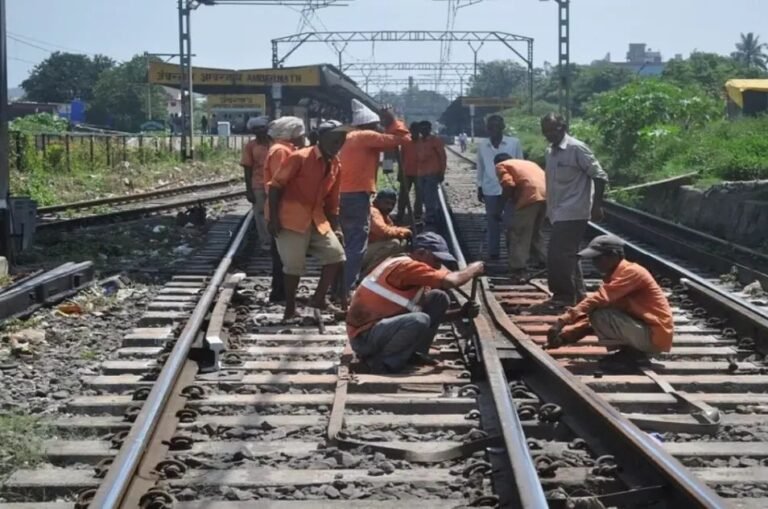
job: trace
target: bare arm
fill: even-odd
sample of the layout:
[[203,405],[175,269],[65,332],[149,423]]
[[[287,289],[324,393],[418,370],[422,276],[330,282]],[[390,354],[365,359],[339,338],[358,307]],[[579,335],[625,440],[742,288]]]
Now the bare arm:
[[483,262],[474,262],[462,270],[449,273],[443,280],[441,288],[444,289],[451,289],[463,286],[465,284],[475,278],[482,275],[484,272],[484,266]]

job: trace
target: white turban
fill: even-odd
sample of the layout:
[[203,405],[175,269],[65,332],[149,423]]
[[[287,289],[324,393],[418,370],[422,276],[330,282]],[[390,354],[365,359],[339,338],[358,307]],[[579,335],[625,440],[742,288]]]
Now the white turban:
[[379,115],[370,109],[361,102],[355,99],[352,99],[352,125],[356,127],[373,123],[378,123],[380,119]]
[[284,116],[273,121],[269,126],[268,135],[275,140],[291,140],[299,137],[305,135],[305,128],[303,120],[301,118],[293,116]]

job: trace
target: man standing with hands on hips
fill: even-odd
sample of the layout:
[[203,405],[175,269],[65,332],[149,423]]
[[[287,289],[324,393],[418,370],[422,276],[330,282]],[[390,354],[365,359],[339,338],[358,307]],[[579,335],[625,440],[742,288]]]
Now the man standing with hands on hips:
[[594,221],[602,221],[602,200],[609,178],[592,152],[584,143],[568,135],[568,125],[562,116],[552,113],[541,118],[542,133],[551,145],[547,148],[546,165],[547,215],[552,226],[552,230],[547,253],[548,286],[553,295],[550,304],[555,307],[571,306],[583,299],[586,293],[581,266],[578,257],[579,247],[590,219]]

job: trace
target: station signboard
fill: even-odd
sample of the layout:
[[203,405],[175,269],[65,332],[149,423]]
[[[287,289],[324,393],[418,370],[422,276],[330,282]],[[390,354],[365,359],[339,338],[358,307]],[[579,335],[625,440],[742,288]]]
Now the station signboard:
[[207,105],[208,109],[245,109],[266,111],[266,95],[262,94],[218,94],[216,95],[207,95]]
[[[274,69],[231,70],[193,67],[193,87],[209,85],[218,86],[271,86],[275,84],[292,87],[313,87],[321,84],[319,67],[315,66]],[[181,81],[182,75],[179,65],[151,61],[149,71],[149,83],[177,87]]]

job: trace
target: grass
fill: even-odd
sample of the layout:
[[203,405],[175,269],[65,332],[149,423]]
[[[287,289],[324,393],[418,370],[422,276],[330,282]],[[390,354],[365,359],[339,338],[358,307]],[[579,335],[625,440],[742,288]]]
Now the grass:
[[22,468],[32,468],[42,462],[44,455],[43,441],[50,435],[49,430],[39,419],[25,415],[11,413],[4,415],[0,415],[0,480],[4,479],[15,470]]

